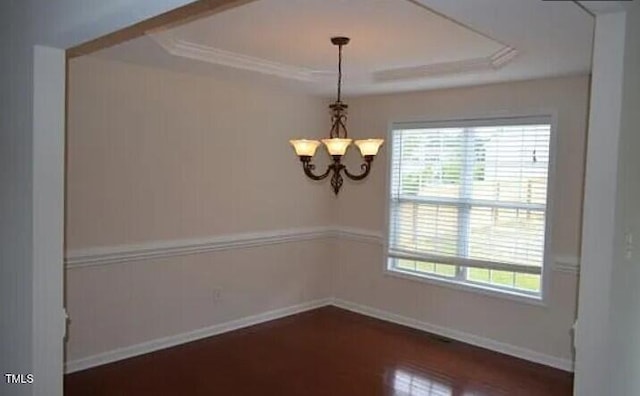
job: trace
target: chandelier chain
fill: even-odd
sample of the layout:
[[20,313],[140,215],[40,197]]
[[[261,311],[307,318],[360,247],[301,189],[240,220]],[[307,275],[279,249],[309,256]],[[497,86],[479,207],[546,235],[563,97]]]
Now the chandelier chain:
[[341,91],[342,71],[342,49],[343,45],[341,44],[339,47],[338,68],[338,81],[337,98],[337,102],[340,103],[341,101]]

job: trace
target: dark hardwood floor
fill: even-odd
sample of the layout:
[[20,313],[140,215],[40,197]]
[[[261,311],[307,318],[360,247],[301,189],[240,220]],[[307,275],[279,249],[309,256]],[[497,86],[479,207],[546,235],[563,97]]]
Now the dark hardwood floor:
[[132,395],[232,395],[325,396],[358,395],[439,396],[540,395],[572,395],[572,374],[456,342],[448,342],[425,333],[331,307],[326,307],[297,315],[69,375],[65,376],[65,396]]

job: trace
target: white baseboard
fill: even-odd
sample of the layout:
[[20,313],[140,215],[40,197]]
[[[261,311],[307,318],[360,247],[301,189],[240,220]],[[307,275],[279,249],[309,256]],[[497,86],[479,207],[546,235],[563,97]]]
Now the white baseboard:
[[533,362],[571,372],[573,371],[573,361],[544,354],[520,347],[452,329],[431,324],[371,307],[339,299],[326,298],[266,312],[192,331],[149,341],[121,348],[91,356],[67,362],[65,366],[65,373],[71,373],[114,362],[216,335],[236,330],[329,305],[344,309],[367,316],[409,327],[476,346]]
[[573,372],[573,364],[572,360],[552,356],[520,347],[504,343],[457,330],[443,327],[431,324],[371,307],[354,303],[340,299],[334,299],[331,305],[367,316],[416,329],[476,346],[522,359],[570,372]]
[[67,362],[65,365],[65,373],[71,373],[137,356],[186,343],[200,339],[224,333],[281,318],[314,309],[331,304],[332,299],[327,298],[278,309],[219,324],[176,335],[161,338],[113,350],[87,357]]

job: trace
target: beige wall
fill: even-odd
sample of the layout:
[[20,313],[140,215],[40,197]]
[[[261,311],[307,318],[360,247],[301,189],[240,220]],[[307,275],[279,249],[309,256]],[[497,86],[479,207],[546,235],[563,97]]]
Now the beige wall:
[[[165,337],[181,334],[262,313],[329,297],[331,293],[331,255],[335,242],[326,240],[293,243],[149,260],[74,269],[67,271],[67,306],[71,320],[67,350],[67,361],[72,361]],[[214,294],[216,290],[222,291],[218,297]]]
[[[553,256],[577,257],[579,250],[580,222],[588,92],[588,77],[573,77],[501,84],[467,88],[389,95],[370,96],[350,100],[349,130],[353,136],[386,136],[390,121],[419,120],[437,120],[466,117],[477,117],[516,114],[520,115],[549,113],[557,115],[557,154],[556,179],[553,186],[552,249]],[[339,268],[336,287],[336,297],[402,315],[435,325],[483,337],[552,356],[567,359],[572,355],[570,331],[575,316],[577,279],[575,274],[552,271],[547,306],[541,307],[508,300],[385,275],[383,268],[383,247],[341,240]],[[383,150],[369,179],[359,187],[346,186],[341,193],[338,210],[340,225],[385,233],[385,215],[387,150]]]
[[[337,225],[384,233],[386,150],[375,161],[371,176],[362,183],[346,181],[337,201],[326,182],[319,185],[306,179],[286,139],[298,136],[324,136],[329,123],[324,100],[269,86],[219,80],[88,58],[71,62],[68,143],[67,204],[67,249],[69,254],[86,249],[263,231]],[[576,274],[553,272],[548,306],[542,307],[384,275],[382,246],[349,239],[319,239],[185,256],[133,261],[67,270],[67,304],[71,319],[66,357],[70,361],[276,309],[331,296],[447,328],[563,359],[571,357],[570,327],[575,315]],[[349,131],[353,136],[386,136],[389,121],[550,112],[558,115],[558,164],[554,189],[553,254],[576,257],[578,245],[588,78],[578,77],[350,99]]]
[[67,248],[71,249],[148,241],[326,224],[331,203],[303,174],[287,139],[302,135],[311,136],[325,134],[326,116],[323,102],[312,97],[270,87],[231,82],[88,58],[71,61],[68,130]]
[[[275,87],[225,81],[82,57],[70,63],[68,142],[66,245],[68,255],[82,249],[315,226],[330,225],[330,192],[307,181],[287,140],[291,137],[321,135],[327,119],[323,101]],[[73,360],[151,340],[201,328],[225,321],[330,296],[331,240],[318,240],[184,256],[69,269],[66,275],[66,302],[71,319],[66,360]],[[221,292],[214,302],[214,290]]]

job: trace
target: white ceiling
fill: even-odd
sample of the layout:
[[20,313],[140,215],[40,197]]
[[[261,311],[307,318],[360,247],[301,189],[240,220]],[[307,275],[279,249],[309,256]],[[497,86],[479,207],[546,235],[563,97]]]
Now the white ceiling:
[[586,73],[590,71],[593,18],[571,1],[502,0],[258,0],[244,5],[163,31],[151,32],[145,36],[99,52],[96,56],[192,73],[275,83],[322,95],[333,95],[335,90],[337,50],[329,41],[331,36],[344,35],[351,37],[351,43],[344,48],[344,92],[348,95],[427,89]]

